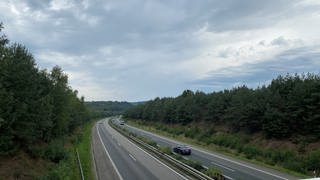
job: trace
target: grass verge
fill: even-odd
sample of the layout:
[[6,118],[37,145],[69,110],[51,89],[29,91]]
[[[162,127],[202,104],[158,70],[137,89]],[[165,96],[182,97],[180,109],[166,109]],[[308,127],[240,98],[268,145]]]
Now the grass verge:
[[49,147],[50,152],[49,157],[53,158],[50,160],[55,160],[58,156],[59,159],[46,175],[37,178],[35,179],[42,180],[70,180],[81,179],[80,171],[76,153],[76,149],[78,150],[82,168],[83,169],[84,179],[89,180],[94,180],[92,169],[91,148],[91,130],[95,122],[96,121],[91,121],[86,124],[82,127],[78,129],[72,136],[68,137],[63,140],[52,143],[53,145]]
[[84,175],[84,178],[87,180],[94,180],[94,177],[92,171],[92,165],[91,146],[91,134],[92,128],[95,123],[96,122],[90,122],[90,123],[86,125],[83,129],[83,131],[80,142],[76,145],[77,150],[78,148],[79,155],[81,162]]

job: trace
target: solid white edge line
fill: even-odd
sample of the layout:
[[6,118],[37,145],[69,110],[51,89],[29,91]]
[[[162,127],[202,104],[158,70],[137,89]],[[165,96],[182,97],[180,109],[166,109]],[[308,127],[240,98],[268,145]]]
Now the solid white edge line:
[[135,161],[136,161],[136,157],[135,159],[134,156],[129,153],[129,156]]
[[[288,180],[289,180],[289,179],[273,174],[259,169],[252,167],[249,166],[241,163],[239,162],[234,161],[223,157],[218,156],[218,155],[211,154],[209,154],[218,158],[223,159],[227,161],[232,162],[241,166],[247,167],[247,168],[251,169],[267,174],[281,179]],[[208,154],[210,153],[208,153],[204,151],[201,151],[206,153]]]
[[223,168],[228,170],[232,172],[236,171],[232,169],[220,164],[214,162],[210,162],[215,165]]
[[[188,145],[191,147],[199,151],[204,153],[221,159],[237,164],[241,166],[247,167],[247,168],[251,169],[267,174],[281,179],[288,180],[289,180],[289,179],[273,174],[269,172],[264,171],[250,166],[243,164],[239,162],[234,161],[220,156],[210,153],[200,149],[194,147],[194,146]],[[155,134],[152,133],[135,127],[128,125],[127,126],[144,132],[148,134],[153,135],[160,138],[179,144],[179,142],[168,138],[166,137],[165,137]]]
[[116,166],[108,152],[103,142],[99,132],[98,125],[96,125],[97,132],[101,143],[102,143],[104,149],[107,155],[111,162],[111,163],[120,179],[120,180],[124,180],[123,179]]
[[[185,177],[179,173],[168,166],[153,156],[144,150],[134,143],[129,140],[129,139],[125,137],[126,140],[128,140],[128,142],[135,146],[142,151],[148,155],[159,163],[166,167],[175,173],[179,176],[186,180],[187,180],[189,179]],[[120,135],[124,137],[123,135],[119,133]],[[107,125],[109,126],[108,122]]]
[[225,177],[229,179],[230,180],[234,180],[234,179],[226,175],[222,175]]

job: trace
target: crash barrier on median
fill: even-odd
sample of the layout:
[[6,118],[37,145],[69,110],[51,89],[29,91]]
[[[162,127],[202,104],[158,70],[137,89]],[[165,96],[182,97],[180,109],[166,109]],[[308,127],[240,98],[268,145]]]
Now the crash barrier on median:
[[156,148],[146,143],[134,136],[129,133],[126,133],[124,129],[119,127],[111,122],[110,120],[109,123],[112,127],[113,127],[120,133],[131,140],[135,142],[150,152],[168,163],[176,168],[197,179],[206,180],[214,180],[214,179],[199,171],[180,161],[179,161],[172,157],[160,151]]

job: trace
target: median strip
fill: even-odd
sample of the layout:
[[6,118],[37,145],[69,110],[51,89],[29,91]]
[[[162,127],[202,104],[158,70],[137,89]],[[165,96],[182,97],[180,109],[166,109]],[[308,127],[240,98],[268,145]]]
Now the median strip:
[[[126,137],[137,144],[144,149],[151,153],[169,166],[173,167],[173,168],[178,170],[183,173],[194,178],[204,180],[213,180],[213,178],[203,173],[184,163],[165,153],[160,150],[156,143],[138,136],[135,134],[131,132],[129,132],[125,129],[120,127],[115,124],[111,121],[109,121],[109,125]],[[218,175],[220,179],[224,179],[223,178],[220,174],[220,173],[215,170],[213,171],[212,168],[208,169],[208,172],[213,172],[209,174],[213,176]]]

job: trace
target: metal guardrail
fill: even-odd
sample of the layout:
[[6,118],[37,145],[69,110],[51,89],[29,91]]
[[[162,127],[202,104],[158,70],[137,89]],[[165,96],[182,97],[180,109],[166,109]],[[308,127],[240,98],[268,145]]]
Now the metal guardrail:
[[79,155],[77,148],[76,151],[78,162],[81,175],[81,179],[84,180],[84,176],[82,167]]
[[[131,136],[125,133],[121,130],[121,128],[114,124],[112,124],[115,129],[123,135],[135,142],[137,143],[145,149],[152,153],[158,157],[182,171],[194,177],[195,178],[203,180],[214,180],[214,179],[199,171],[180,161],[162,152],[161,152],[156,148],[152,146],[133,136]],[[108,121],[111,123],[113,122]]]

